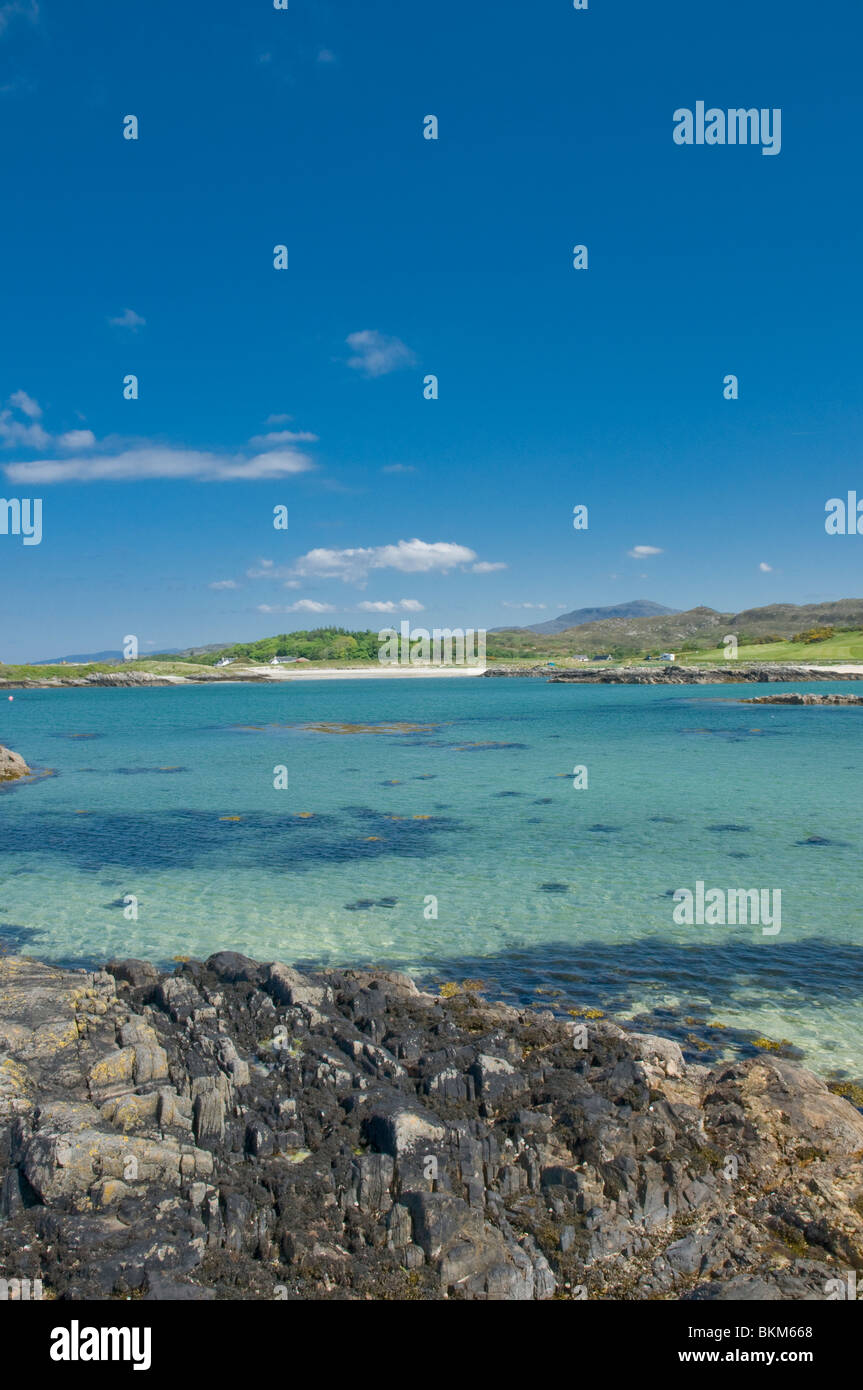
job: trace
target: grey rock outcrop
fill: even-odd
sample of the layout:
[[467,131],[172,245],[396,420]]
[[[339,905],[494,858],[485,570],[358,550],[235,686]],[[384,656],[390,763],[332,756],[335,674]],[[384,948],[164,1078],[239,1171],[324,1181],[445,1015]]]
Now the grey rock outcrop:
[[677,1043],[596,1019],[586,1027],[553,1015],[486,1002],[468,987],[440,999],[397,972],[348,970],[310,975],[227,951],[165,975],[146,962],[116,961],[105,972],[68,971],[27,959],[0,957],[0,1267],[11,1277],[38,1279],[58,1298],[245,1299],[824,1299],[828,1282],[863,1266],[863,1114],[802,1068],[772,1055],[709,1069],[687,1064]]

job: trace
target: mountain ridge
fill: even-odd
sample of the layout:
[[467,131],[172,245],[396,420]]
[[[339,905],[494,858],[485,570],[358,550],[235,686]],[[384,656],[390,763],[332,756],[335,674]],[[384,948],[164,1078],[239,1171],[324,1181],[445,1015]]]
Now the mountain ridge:
[[[829,627],[863,630],[863,598],[851,598],[805,605],[772,604],[728,614],[701,604],[685,611],[665,609],[646,600],[632,603],[644,603],[661,610],[658,614],[596,618],[556,631],[549,631],[547,623],[525,628],[497,628],[489,630],[489,645],[497,655],[517,656],[535,653],[539,646],[550,655],[593,655],[612,651],[667,650],[696,650],[719,646],[727,635],[734,634],[739,640],[787,639],[812,628]],[[206,662],[217,654],[238,648],[277,643],[273,636],[248,643],[224,642],[147,653],[148,661],[171,656],[181,659],[201,658]],[[28,664],[46,666],[94,661],[120,661],[120,651],[83,657],[60,657]],[[613,612],[633,606],[625,604],[602,609],[572,610],[575,614]],[[295,642],[311,634],[285,634]],[[573,613],[561,615],[559,622],[571,617]],[[332,630],[345,636],[343,629]]]
[[542,636],[554,645],[555,654],[588,655],[628,649],[633,651],[654,648],[679,651],[686,642],[694,650],[720,645],[727,635],[732,634],[742,643],[745,638],[760,640],[771,638],[789,639],[804,630],[825,626],[863,628],[863,597],[808,605],[776,604],[729,613],[702,606],[655,617],[605,619],[575,626],[554,634],[541,634],[529,629],[500,629],[495,632],[496,647],[509,640],[513,655],[535,648]]
[[[680,611],[648,600],[636,599],[605,607],[588,607],[571,611],[540,623],[517,629],[543,635],[557,634],[570,628],[617,618],[633,618],[667,616]],[[508,628],[494,628],[493,632],[513,630]]]

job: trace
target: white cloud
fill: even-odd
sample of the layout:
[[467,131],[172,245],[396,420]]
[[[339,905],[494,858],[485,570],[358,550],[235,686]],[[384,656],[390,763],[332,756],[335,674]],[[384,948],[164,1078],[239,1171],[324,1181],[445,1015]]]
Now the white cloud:
[[471,567],[473,573],[481,574],[495,572],[509,568],[505,562],[486,562],[480,561]]
[[108,321],[111,326],[122,328],[127,328],[134,332],[139,328],[146,325],[146,320],[131,309],[126,308],[121,316],[113,318],[109,318]]
[[504,601],[502,606],[512,609],[528,609],[543,610],[547,608],[546,603],[520,602],[512,602]]
[[364,330],[348,335],[346,342],[356,355],[348,359],[348,366],[361,372],[368,377],[379,377],[414,364],[416,359],[412,350],[398,338],[385,335],[375,330]]
[[[106,481],[133,481],[156,478],[187,478],[201,481],[248,480],[285,477],[309,471],[316,466],[303,453],[287,448],[261,453],[245,459],[240,455],[222,456],[208,452],[153,445],[144,445],[105,455],[94,454],[74,459],[43,459],[8,465],[5,470],[8,478],[15,483],[56,483]],[[3,419],[0,413],[0,438],[3,438]]]
[[58,442],[61,447],[72,450],[95,447],[96,443],[96,437],[90,429],[70,430],[60,436]]
[[301,443],[311,443],[318,442],[319,437],[315,434],[307,431],[294,432],[294,431],[283,430],[253,437],[250,441],[251,446],[268,448],[286,444]]
[[287,423],[293,419],[292,415],[284,413],[272,414],[267,417],[266,424],[269,425],[282,425]]
[[662,549],[653,546],[645,545],[637,545],[627,552],[630,557],[635,558],[642,558],[657,555],[664,553]]
[[[52,437],[44,428],[40,422],[43,412],[38,402],[23,390],[17,390],[9,397],[8,404],[13,408],[0,411],[0,442],[5,448],[46,449],[52,446]],[[95,446],[96,440],[91,430],[70,430],[60,436],[56,444],[65,449],[75,449]],[[15,418],[16,413],[24,418]]]
[[17,447],[43,449],[50,446],[51,437],[36,420],[28,423],[14,418],[11,410],[1,410],[0,415],[0,443],[5,448]]
[[236,581],[229,579],[230,580],[215,581],[210,583],[208,586],[211,590],[236,590],[239,586]]
[[37,401],[31,397],[24,390],[17,390],[9,398],[9,404],[29,418],[34,419],[40,419],[43,412]]
[[417,612],[424,611],[424,607],[419,601],[403,599],[398,601],[365,601],[358,604],[359,611],[382,613],[393,613],[398,611]]
[[759,570],[764,573],[772,572],[773,567],[765,562],[760,562],[759,566]]
[[[111,439],[98,441],[92,430],[82,428],[65,431],[55,438],[40,423],[41,407],[28,393],[20,389],[8,398],[7,408],[0,410],[0,443],[1,447],[44,451],[42,458],[5,464],[5,475],[14,483],[50,483],[182,478],[210,481],[272,479],[292,476],[313,470],[317,465],[294,445],[299,442],[317,442],[317,436],[310,432],[281,431],[253,438],[241,451],[220,453],[138,441]],[[76,458],[45,456],[50,449],[79,454]]]
[[376,547],[344,549],[318,548],[310,551],[296,561],[292,571],[295,576],[320,579],[337,578],[346,583],[364,584],[370,571],[380,569],[393,569],[403,573],[447,572],[457,566],[477,561],[476,553],[467,547],[447,542],[428,543],[415,538],[409,541],[401,540],[395,544]]
[[261,604],[257,606],[257,611],[266,614],[286,614],[302,612],[319,614],[337,611],[333,606],[308,599],[303,599],[292,605],[286,606]]

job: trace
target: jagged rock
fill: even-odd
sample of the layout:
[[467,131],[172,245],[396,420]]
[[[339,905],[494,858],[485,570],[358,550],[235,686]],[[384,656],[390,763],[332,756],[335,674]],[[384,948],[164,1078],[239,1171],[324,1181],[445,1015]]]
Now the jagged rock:
[[397,1103],[390,1108],[382,1108],[367,1118],[365,1125],[365,1131],[371,1143],[382,1152],[386,1153],[397,1159],[402,1157],[420,1145],[432,1146],[443,1144],[446,1136],[445,1127],[430,1114]]
[[217,953],[208,958],[206,964],[220,979],[229,983],[248,982],[259,984],[264,979],[266,971],[259,963],[239,953],[226,951]]
[[277,1002],[295,1006],[303,1004],[320,1005],[332,995],[332,991],[325,987],[316,985],[306,976],[278,961],[269,965],[264,981],[264,986]]
[[489,1003],[468,992],[441,1001],[396,972],[357,970],[306,974],[225,951],[165,976],[144,962],[116,961],[111,972],[67,971],[26,959],[0,956],[0,1266],[13,1278],[41,1274],[55,1297],[272,1298],[278,1286],[292,1298],[388,1298],[540,1300],[555,1297],[674,1299],[824,1298],[827,1282],[863,1265],[863,1115],[804,1069],[772,1055],[708,1068],[687,1064],[677,1043],[592,1019],[588,1047],[575,1046],[572,1019]]
[[150,962],[129,958],[112,960],[106,965],[106,970],[117,980],[128,984],[134,989],[143,989],[150,985],[155,986],[160,978],[159,970]]
[[525,1079],[507,1060],[494,1056],[481,1054],[471,1068],[471,1075],[475,1082],[478,1094],[483,1101],[495,1104],[528,1088]]

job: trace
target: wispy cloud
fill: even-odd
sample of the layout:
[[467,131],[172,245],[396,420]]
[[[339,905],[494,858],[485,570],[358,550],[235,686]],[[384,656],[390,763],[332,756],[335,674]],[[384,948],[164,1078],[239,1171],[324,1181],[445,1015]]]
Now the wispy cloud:
[[237,581],[230,579],[211,582],[207,587],[212,590],[235,590],[239,588]]
[[637,545],[627,552],[631,558],[643,558],[658,555],[664,553],[662,549],[657,547],[646,545]]
[[95,447],[96,438],[92,431],[88,429],[69,430],[59,436],[58,443],[62,448],[72,450]]
[[252,437],[250,444],[254,447],[261,447],[270,448],[282,445],[298,443],[313,443],[318,442],[319,437],[314,433],[306,431],[294,431],[282,430]]
[[304,599],[298,601],[294,604],[286,606],[261,604],[257,606],[257,611],[266,614],[310,613],[317,614],[336,612],[335,608],[331,605],[313,600]]
[[0,411],[0,440],[4,448],[16,447],[35,448],[47,448],[51,442],[51,438],[38,422],[27,424],[15,420],[9,411]]
[[9,3],[0,4],[0,38],[4,35],[11,24],[17,19],[24,19],[34,24],[38,23],[39,17],[39,7],[35,0],[10,0]]
[[130,331],[135,332],[141,327],[146,326],[146,320],[131,309],[126,308],[121,315],[108,319],[109,324],[114,327],[129,329]]
[[48,484],[57,483],[112,481],[137,481],[147,479],[188,479],[200,481],[228,481],[279,478],[307,472],[316,466],[304,455],[288,448],[262,453],[246,458],[239,454],[224,456],[209,452],[151,445],[144,445],[102,455],[94,454],[72,459],[42,459],[8,465],[4,471],[11,482]]
[[522,602],[514,602],[504,601],[502,604],[503,607],[511,609],[522,609],[543,610],[547,608],[546,603]]
[[759,562],[759,570],[764,573],[772,572],[773,567],[765,562]]
[[43,413],[42,409],[36,400],[31,397],[24,390],[19,390],[12,393],[9,398],[9,404],[31,419],[40,419]]
[[346,341],[354,354],[348,361],[348,366],[371,378],[376,378],[413,365],[416,361],[415,354],[406,344],[396,337],[391,337],[374,330],[365,330],[349,334]]
[[4,448],[45,449],[51,447],[52,442],[62,449],[71,451],[93,447],[96,442],[94,434],[89,429],[79,429],[67,431],[54,440],[40,422],[43,412],[38,402],[25,391],[17,390],[8,398],[8,407],[0,412],[0,443]]
[[502,570],[507,569],[508,565],[504,562],[494,562],[480,561],[471,567],[473,573],[481,574],[490,573]]
[[41,457],[4,465],[7,478],[14,483],[37,484],[135,481],[149,479],[188,479],[200,481],[247,481],[282,478],[313,471],[317,465],[294,445],[295,441],[316,442],[317,436],[311,433],[283,431],[253,438],[243,449],[229,453],[192,449],[143,441],[98,440],[90,429],[68,430],[53,438],[40,422],[42,411],[37,401],[23,391],[17,391],[9,398],[8,407],[0,411],[0,447],[32,451],[54,449],[76,457]]
[[381,471],[385,473],[395,474],[414,473],[418,470],[414,466],[397,463],[396,464],[386,465],[382,467]]
[[381,613],[394,613],[399,611],[412,612],[424,612],[424,605],[417,600],[403,599],[398,601],[362,601],[358,606],[359,611]]

